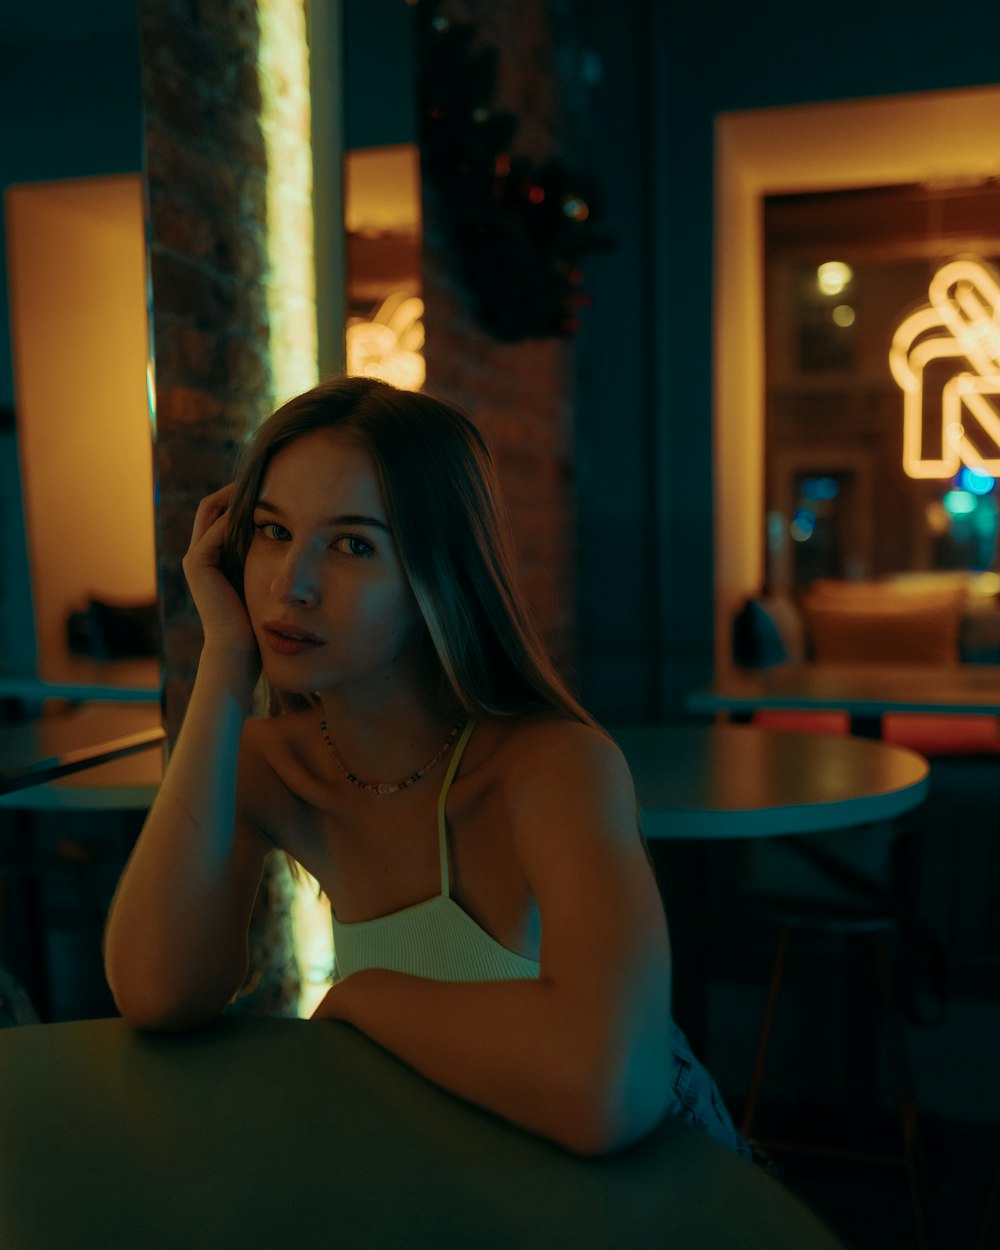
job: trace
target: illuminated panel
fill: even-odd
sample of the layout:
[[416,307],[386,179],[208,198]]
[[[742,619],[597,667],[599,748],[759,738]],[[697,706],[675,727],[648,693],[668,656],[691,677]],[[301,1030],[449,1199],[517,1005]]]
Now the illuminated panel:
[[258,68],[262,96],[261,121],[267,156],[267,229],[269,272],[267,291],[273,396],[279,402],[313,386],[317,380],[317,344],[312,207],[312,169],[309,61],[303,0],[258,0],[259,43]]
[[[929,285],[929,305],[914,312],[901,323],[894,336],[889,357],[890,369],[904,396],[903,466],[911,478],[951,478],[962,465],[992,476],[1000,475],[1000,409],[994,397],[1000,396],[1000,284],[994,271],[981,260],[963,259],[950,262],[936,272]],[[938,404],[942,444],[937,458],[924,455],[924,419],[928,404]],[[939,361],[954,362],[949,378],[935,388],[925,384],[928,366]],[[968,434],[976,425],[986,452],[978,451]]]
[[[261,123],[267,154],[267,239],[269,266],[267,291],[272,397],[280,402],[313,386],[317,380],[317,343],[312,204],[312,166],[309,61],[303,0],[257,0],[260,37],[258,68],[262,96]],[[301,982],[298,1015],[309,1017],[329,988],[329,974],[333,961],[330,905],[312,877],[303,870],[296,884],[292,921]]]

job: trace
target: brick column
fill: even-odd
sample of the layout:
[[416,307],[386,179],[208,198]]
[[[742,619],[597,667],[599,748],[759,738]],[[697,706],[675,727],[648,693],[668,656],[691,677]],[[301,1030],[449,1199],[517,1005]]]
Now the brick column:
[[[240,444],[272,408],[267,292],[266,155],[261,126],[257,10],[253,0],[204,0],[195,7],[183,0],[140,0],[141,21],[157,420],[155,462],[158,487],[158,542],[164,636],[166,725],[172,741],[183,719],[202,644],[202,631],[181,570],[198,499],[230,479]],[[251,991],[235,1008],[242,1013],[294,1014],[299,992],[290,920],[292,890],[283,858],[270,857],[251,932]]]
[[271,408],[266,287],[266,158],[259,113],[256,6],[249,0],[200,5],[197,25],[190,19],[190,5],[178,0],[143,0],[141,7],[157,421],[156,452],[160,568],[166,655],[166,718],[171,738],[176,734],[185,709],[201,645],[201,630],[180,569],[198,499],[229,479],[238,445]]

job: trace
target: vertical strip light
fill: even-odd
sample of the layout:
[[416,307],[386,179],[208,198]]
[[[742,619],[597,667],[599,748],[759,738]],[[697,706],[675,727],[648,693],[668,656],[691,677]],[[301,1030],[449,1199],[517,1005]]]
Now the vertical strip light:
[[259,42],[258,67],[262,98],[261,118],[268,168],[266,201],[269,272],[267,293],[270,328],[270,347],[274,396],[278,403],[314,385],[317,379],[317,345],[312,205],[311,110],[305,0],[258,0]]
[[[273,397],[279,403],[313,386],[317,380],[317,332],[312,190],[311,105],[305,0],[258,0],[259,45],[258,68],[262,99],[261,120],[268,167],[266,200],[269,271],[267,288]],[[332,931],[328,901],[320,895],[315,880],[304,872],[297,883],[293,914],[294,937],[302,987],[299,1004],[299,1015],[309,1016],[327,990],[327,974],[332,967]]]

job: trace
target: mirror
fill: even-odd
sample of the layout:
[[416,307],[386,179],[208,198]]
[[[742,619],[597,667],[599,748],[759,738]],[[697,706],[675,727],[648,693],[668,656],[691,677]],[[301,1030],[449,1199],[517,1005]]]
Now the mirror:
[[0,273],[0,520],[5,538],[0,566],[0,696],[32,696],[156,698],[160,687],[151,430],[147,386],[149,348],[143,184],[143,128],[137,5],[133,0],[106,0],[81,6],[67,0],[43,6],[19,0],[5,6],[0,32],[0,190],[2,194]]

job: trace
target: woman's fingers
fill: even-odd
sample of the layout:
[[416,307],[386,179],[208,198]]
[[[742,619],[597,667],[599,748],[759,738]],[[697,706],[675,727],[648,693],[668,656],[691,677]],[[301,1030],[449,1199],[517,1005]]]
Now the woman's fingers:
[[234,493],[235,485],[231,483],[203,498],[198,505],[189,546],[182,563],[188,572],[201,567],[218,568],[222,546],[226,535],[228,505]]
[[197,510],[193,527],[191,546],[194,546],[225,513],[235,490],[235,483],[230,483],[200,500]]
[[222,546],[226,533],[228,506],[234,493],[234,484],[230,483],[202,499],[197,508],[190,545],[182,563],[191,594],[200,617],[207,641],[222,639],[256,653],[256,646],[248,616],[238,594],[219,567]]

